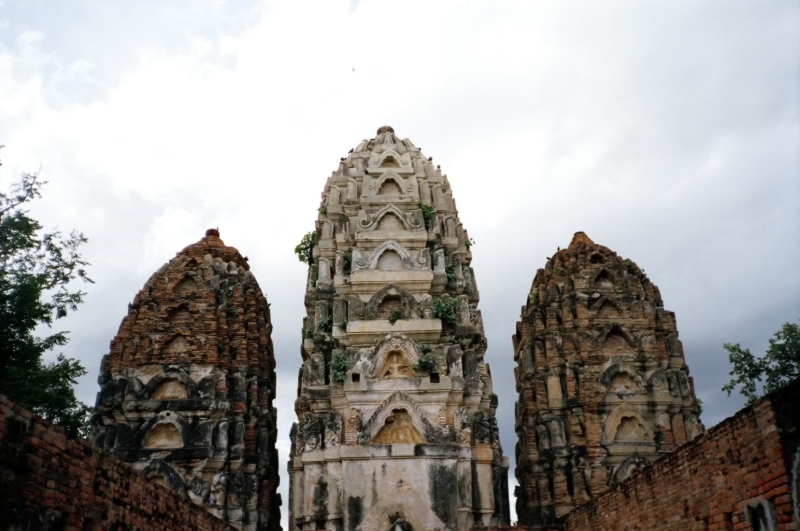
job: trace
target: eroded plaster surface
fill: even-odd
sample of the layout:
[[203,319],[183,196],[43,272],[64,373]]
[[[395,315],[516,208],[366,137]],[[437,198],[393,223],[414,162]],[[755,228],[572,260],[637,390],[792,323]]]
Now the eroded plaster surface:
[[279,479],[276,440],[276,412],[272,405],[275,394],[275,362],[272,348],[269,306],[245,260],[235,248],[225,246],[213,228],[198,242],[185,248],[153,275],[133,300],[107,355],[103,359],[99,378],[100,390],[93,419],[93,442],[146,474],[155,483],[168,486],[206,508],[211,513],[238,528],[253,530],[280,530],[280,499],[276,492]]
[[317,221],[305,300],[307,314],[303,326],[302,366],[299,375],[290,460],[290,528],[297,530],[469,530],[474,524],[493,525],[508,523],[507,460],[502,454],[495,416],[497,401],[485,355],[487,347],[471,261],[470,238],[460,222],[448,177],[408,139],[401,140],[390,127],[381,127],[375,137],[362,142],[344,158],[325,184]]
[[560,249],[536,275],[513,340],[517,366],[514,373],[520,398],[516,405],[516,475],[520,485],[515,496],[520,525],[548,524],[630,476],[633,471],[699,436],[704,430],[699,418],[700,410],[677,331],[675,314],[664,309],[659,290],[635,263],[596,243],[579,231],[566,249]]

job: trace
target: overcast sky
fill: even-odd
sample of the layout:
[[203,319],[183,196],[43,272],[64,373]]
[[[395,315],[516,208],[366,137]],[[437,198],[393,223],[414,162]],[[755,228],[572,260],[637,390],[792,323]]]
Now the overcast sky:
[[800,319],[800,4],[796,1],[532,1],[508,2],[343,0],[264,2],[187,1],[69,2],[0,0],[0,144],[4,144],[0,184],[4,189],[23,171],[38,170],[49,183],[31,213],[48,227],[81,230],[91,239],[85,250],[94,283],[81,310],[56,324],[72,337],[63,353],[81,359],[90,372],[77,389],[81,399],[93,405],[99,363],[137,291],[157,268],[210,227],[219,227],[224,241],[246,254],[272,309],[278,368],[279,442],[285,519],[287,510],[285,466],[298,367],[305,270],[291,251],[304,233],[312,229],[324,182],[346,153],[382,125],[392,125],[401,138],[409,138],[449,176],[464,225],[476,242],[473,264],[481,294],[505,452],[513,461],[513,364],[510,338],[536,270],[578,230],[644,267],[676,318],[697,393],[707,407],[702,419],[709,427],[741,408],[742,399],[722,393],[729,369],[723,342],[737,342],[760,353],[782,323]]

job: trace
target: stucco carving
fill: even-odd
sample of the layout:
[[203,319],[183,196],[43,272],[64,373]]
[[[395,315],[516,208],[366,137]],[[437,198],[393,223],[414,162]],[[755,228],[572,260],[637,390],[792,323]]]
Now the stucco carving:
[[[518,500],[520,523],[527,526],[543,525],[603,491],[610,484],[627,476],[632,468],[655,459],[702,432],[702,424],[694,421],[699,411],[684,362],[673,314],[665,310],[658,290],[632,261],[623,259],[609,249],[594,243],[585,233],[576,233],[568,248],[559,249],[536,274],[513,339],[517,363],[516,382],[521,397],[515,424],[520,438],[521,461],[529,464],[516,470],[522,494]],[[622,464],[633,452],[638,458]]]
[[[274,410],[272,406],[275,384],[269,307],[248,267],[247,260],[234,248],[225,246],[214,228],[198,242],[185,248],[154,274],[135,297],[102,365],[92,440],[144,472],[151,480],[173,489],[236,526],[262,531],[279,529],[280,513],[276,495],[278,468],[268,465],[275,452]],[[259,466],[243,470],[232,481],[222,469],[242,469],[246,460]],[[245,447],[245,417],[256,441]],[[263,505],[250,503],[263,495]]]
[[[388,529],[387,515],[400,513],[413,529],[469,530],[477,521],[471,515],[478,514],[483,524],[509,523],[507,496],[497,487],[506,481],[508,462],[502,453],[494,411],[497,405],[489,369],[483,358],[487,346],[466,232],[460,222],[447,177],[408,140],[400,140],[390,127],[382,127],[375,138],[362,142],[344,158],[324,187],[319,214],[315,222],[316,239],[309,264],[302,343],[302,366],[295,409],[302,421],[295,427],[290,462],[290,521],[302,531],[317,529]],[[437,314],[437,298],[458,300],[455,322],[444,321]],[[473,454],[473,413],[486,434],[481,448]],[[382,478],[369,487],[368,477]],[[336,274],[327,274],[333,263]],[[313,416],[323,425],[320,431]]]

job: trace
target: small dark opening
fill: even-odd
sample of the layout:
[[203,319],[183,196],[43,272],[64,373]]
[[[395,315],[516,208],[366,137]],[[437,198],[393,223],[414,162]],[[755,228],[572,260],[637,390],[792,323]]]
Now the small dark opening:
[[24,421],[12,418],[7,421],[5,438],[12,444],[19,444],[23,443],[28,427]]
[[360,382],[360,374],[358,373],[352,373],[351,378],[352,378],[352,382]]
[[440,376],[438,372],[431,372],[430,375],[430,382],[433,383],[440,383]]

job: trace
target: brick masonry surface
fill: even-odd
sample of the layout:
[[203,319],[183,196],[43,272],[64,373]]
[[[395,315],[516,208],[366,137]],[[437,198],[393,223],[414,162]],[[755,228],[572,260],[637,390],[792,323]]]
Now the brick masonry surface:
[[[576,508],[558,521],[565,531],[647,531],[726,531],[730,530],[787,531],[800,529],[798,505],[800,496],[800,380],[796,380],[780,392],[759,400],[653,464],[636,472],[619,486]],[[500,531],[525,528],[504,528],[491,528]],[[474,527],[475,531],[486,531],[490,528]]]
[[88,531],[183,530],[218,531],[233,529],[194,503],[165,487],[152,483],[141,473],[82,439],[69,440],[62,429],[15,405],[0,395],[0,529]]

